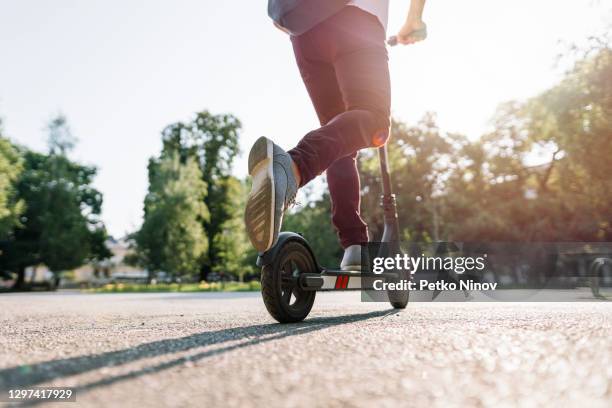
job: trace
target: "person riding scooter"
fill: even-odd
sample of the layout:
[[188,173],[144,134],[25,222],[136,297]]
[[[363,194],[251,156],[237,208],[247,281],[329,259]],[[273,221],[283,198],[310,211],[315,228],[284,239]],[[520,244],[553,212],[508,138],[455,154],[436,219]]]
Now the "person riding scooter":
[[[245,213],[246,230],[253,245],[261,254],[271,248],[278,238],[284,213],[294,200],[297,190],[325,171],[332,203],[332,220],[345,254],[340,264],[342,270],[361,270],[361,244],[368,242],[368,227],[360,215],[360,182],[356,162],[358,151],[365,148],[380,147],[388,141],[390,125],[390,81],[386,40],[389,0],[268,0],[268,12],[277,27],[289,34],[299,70],[320,122],[321,127],[306,134],[292,150],[285,151],[266,137],[260,137],[251,148],[248,164],[253,183],[248,198]],[[425,25],[422,19],[425,0],[412,0],[406,21],[395,37],[399,44],[410,44],[424,39]]]

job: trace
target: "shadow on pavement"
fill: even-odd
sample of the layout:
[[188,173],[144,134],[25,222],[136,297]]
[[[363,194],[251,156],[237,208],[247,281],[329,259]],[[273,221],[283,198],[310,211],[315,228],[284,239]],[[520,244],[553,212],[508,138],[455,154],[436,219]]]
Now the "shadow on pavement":
[[395,310],[389,310],[333,317],[314,318],[304,322],[293,324],[263,324],[231,328],[195,334],[179,338],[166,339],[143,344],[128,349],[49,361],[31,365],[14,366],[0,371],[0,390],[31,387],[46,382],[84,373],[105,367],[118,366],[140,360],[202,347],[222,344],[228,342],[245,340],[237,344],[233,344],[143,368],[124,374],[109,377],[77,387],[75,391],[84,391],[178,366],[188,361],[196,361],[235,350],[292,336],[300,335],[331,327],[394,314]]

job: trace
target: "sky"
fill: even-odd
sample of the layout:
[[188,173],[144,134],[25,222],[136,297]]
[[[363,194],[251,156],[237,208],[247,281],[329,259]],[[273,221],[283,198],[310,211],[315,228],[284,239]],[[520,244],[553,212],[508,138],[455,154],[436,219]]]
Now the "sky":
[[[160,132],[166,125],[191,118],[194,112],[207,109],[214,113],[233,113],[243,122],[240,145],[243,153],[233,166],[236,176],[246,176],[246,155],[251,144],[261,135],[269,136],[284,148],[292,148],[303,135],[319,125],[298,73],[287,36],[270,25],[264,0],[52,0],[0,0],[0,113],[4,126],[4,134],[15,142],[40,151],[46,150],[46,123],[60,112],[66,115],[78,143],[70,158],[99,168],[95,185],[104,195],[103,218],[110,233],[118,238],[137,229],[142,221],[142,207],[147,188],[147,165],[149,158],[161,152]],[[533,96],[560,80],[564,68],[555,64],[556,56],[567,49],[567,43],[583,43],[587,36],[600,33],[611,23],[612,13],[604,0],[474,0],[465,2],[428,0],[424,17],[430,35],[427,40],[417,45],[390,49],[393,116],[413,124],[427,111],[437,112],[439,126],[445,131],[463,133],[475,139],[487,130],[496,107],[501,102]],[[391,0],[389,35],[399,29],[409,5],[409,0]]]

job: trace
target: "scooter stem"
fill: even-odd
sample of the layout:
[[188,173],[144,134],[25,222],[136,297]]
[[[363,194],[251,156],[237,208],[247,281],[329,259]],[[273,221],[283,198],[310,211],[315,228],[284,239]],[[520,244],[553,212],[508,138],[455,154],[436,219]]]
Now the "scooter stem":
[[388,162],[387,146],[385,144],[378,149],[381,173],[383,194],[381,197],[381,205],[383,209],[384,217],[384,228],[382,242],[399,242],[399,227],[397,211],[396,198],[392,191]]

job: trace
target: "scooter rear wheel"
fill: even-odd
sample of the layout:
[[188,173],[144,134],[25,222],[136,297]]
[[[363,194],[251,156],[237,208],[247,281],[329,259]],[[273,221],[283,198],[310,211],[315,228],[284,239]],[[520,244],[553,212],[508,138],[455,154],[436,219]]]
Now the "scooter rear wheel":
[[261,280],[263,301],[270,315],[280,323],[299,322],[306,318],[312,308],[316,295],[316,291],[305,291],[299,287],[299,276],[304,273],[314,273],[318,272],[316,264],[310,252],[302,243],[291,241],[284,244],[279,250],[273,263],[262,268]]

